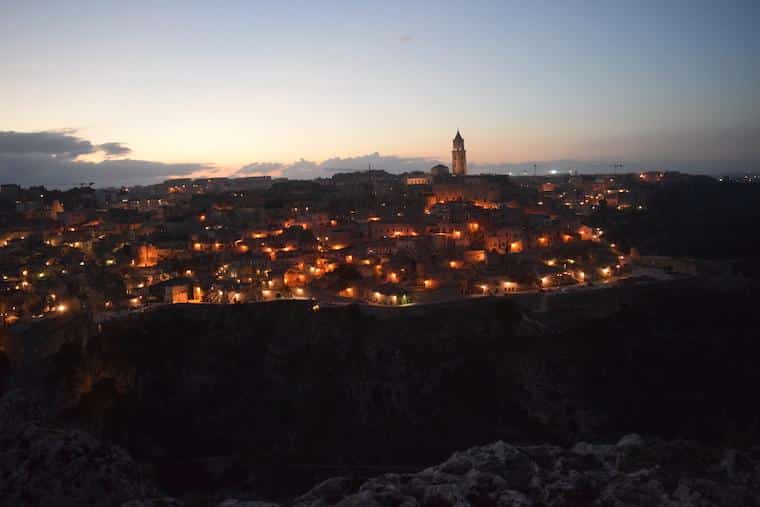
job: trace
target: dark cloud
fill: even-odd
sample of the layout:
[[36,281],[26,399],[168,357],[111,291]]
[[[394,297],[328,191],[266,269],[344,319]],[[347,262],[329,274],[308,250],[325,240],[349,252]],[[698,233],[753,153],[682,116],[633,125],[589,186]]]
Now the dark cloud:
[[89,154],[97,151],[91,142],[72,135],[72,131],[53,131],[25,133],[10,131],[2,131],[0,135],[0,155],[46,155],[72,159],[85,154]]
[[71,129],[52,131],[30,132],[0,131],[0,155],[26,156],[43,155],[55,158],[74,159],[84,155],[101,152],[108,158],[127,155],[131,152],[130,148],[119,142],[109,142],[99,145],[95,145],[89,141],[76,135],[76,131]]
[[110,142],[98,145],[98,149],[104,153],[107,157],[111,157],[128,155],[132,150],[128,147],[118,142]]
[[[26,133],[9,131],[0,132],[0,183],[16,183],[24,186],[35,185],[44,185],[50,187],[61,187],[74,186],[84,182],[93,182],[97,186],[112,186],[141,184],[157,182],[171,176],[185,176],[200,172],[212,172],[216,169],[211,165],[195,163],[183,164],[167,164],[159,162],[123,159],[115,160],[111,158],[129,154],[131,150],[121,143],[112,142],[96,145],[87,140],[77,136],[74,130],[51,131]],[[78,156],[102,152],[107,158],[100,162],[90,162],[79,159]]]
[[176,164],[169,164],[158,162],[126,159],[122,160],[106,160],[99,162],[87,162],[37,154],[27,155],[10,155],[0,154],[0,183],[17,183],[23,186],[38,185],[60,188],[74,186],[84,182],[94,182],[97,187],[144,184],[156,183],[173,176],[186,176],[201,172],[206,173],[216,170],[213,166],[198,163]]

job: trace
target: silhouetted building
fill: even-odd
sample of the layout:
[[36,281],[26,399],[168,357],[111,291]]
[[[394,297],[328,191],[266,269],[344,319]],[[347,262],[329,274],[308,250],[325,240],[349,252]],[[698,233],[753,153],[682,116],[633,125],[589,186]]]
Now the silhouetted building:
[[452,161],[452,171],[454,176],[464,176],[467,174],[466,153],[464,146],[464,141],[458,129],[456,135],[453,140]]
[[430,170],[431,175],[435,178],[436,177],[444,177],[449,176],[450,172],[448,167],[442,164],[434,165]]

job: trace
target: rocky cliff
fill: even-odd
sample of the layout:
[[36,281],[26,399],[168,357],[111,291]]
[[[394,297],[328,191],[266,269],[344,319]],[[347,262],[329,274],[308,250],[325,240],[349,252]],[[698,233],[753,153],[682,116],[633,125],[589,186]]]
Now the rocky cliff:
[[179,306],[104,324],[102,332],[85,343],[68,342],[54,355],[33,365],[12,366],[12,384],[22,384],[44,400],[45,416],[57,424],[83,430],[127,450],[139,462],[149,464],[157,483],[168,495],[218,500],[221,493],[287,499],[329,477],[346,474],[365,479],[386,471],[407,472],[442,460],[452,452],[500,440],[520,445],[538,441],[566,447],[578,441],[614,441],[622,434],[637,432],[670,440],[685,438],[711,445],[745,448],[760,437],[756,405],[745,388],[760,383],[756,360],[760,347],[756,339],[760,317],[748,295],[656,288],[631,291],[628,307],[610,317],[579,321],[568,330],[525,325],[541,316],[526,314],[506,300],[447,306],[381,320],[351,307],[312,311],[310,305],[287,301],[263,305]]

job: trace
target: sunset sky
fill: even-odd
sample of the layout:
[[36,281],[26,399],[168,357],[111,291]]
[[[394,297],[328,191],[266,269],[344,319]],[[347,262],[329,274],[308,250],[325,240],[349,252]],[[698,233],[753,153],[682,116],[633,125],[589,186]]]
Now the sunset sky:
[[304,178],[329,174],[330,169],[365,169],[368,163],[394,171],[423,168],[436,159],[450,164],[451,138],[461,128],[472,167],[501,173],[537,160],[544,168],[572,165],[584,171],[619,161],[631,169],[660,168],[700,172],[760,169],[760,2],[675,1],[667,2],[349,1],[121,1],[0,1],[0,180],[63,185],[88,180],[101,184],[148,182],[174,174],[270,174]]

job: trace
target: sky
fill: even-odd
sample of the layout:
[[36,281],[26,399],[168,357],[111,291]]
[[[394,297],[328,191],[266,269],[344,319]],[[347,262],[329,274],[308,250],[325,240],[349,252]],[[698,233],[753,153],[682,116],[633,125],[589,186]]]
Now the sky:
[[306,178],[328,175],[332,171],[373,167],[394,171],[426,168],[438,161],[450,163],[451,141],[458,127],[465,139],[471,172],[517,172],[536,162],[542,170],[575,168],[584,171],[619,163],[630,169],[671,169],[695,172],[760,171],[760,2],[754,1],[520,1],[255,1],[34,1],[0,0],[0,182],[71,184],[92,180],[98,185],[148,183],[174,175],[270,175]]

